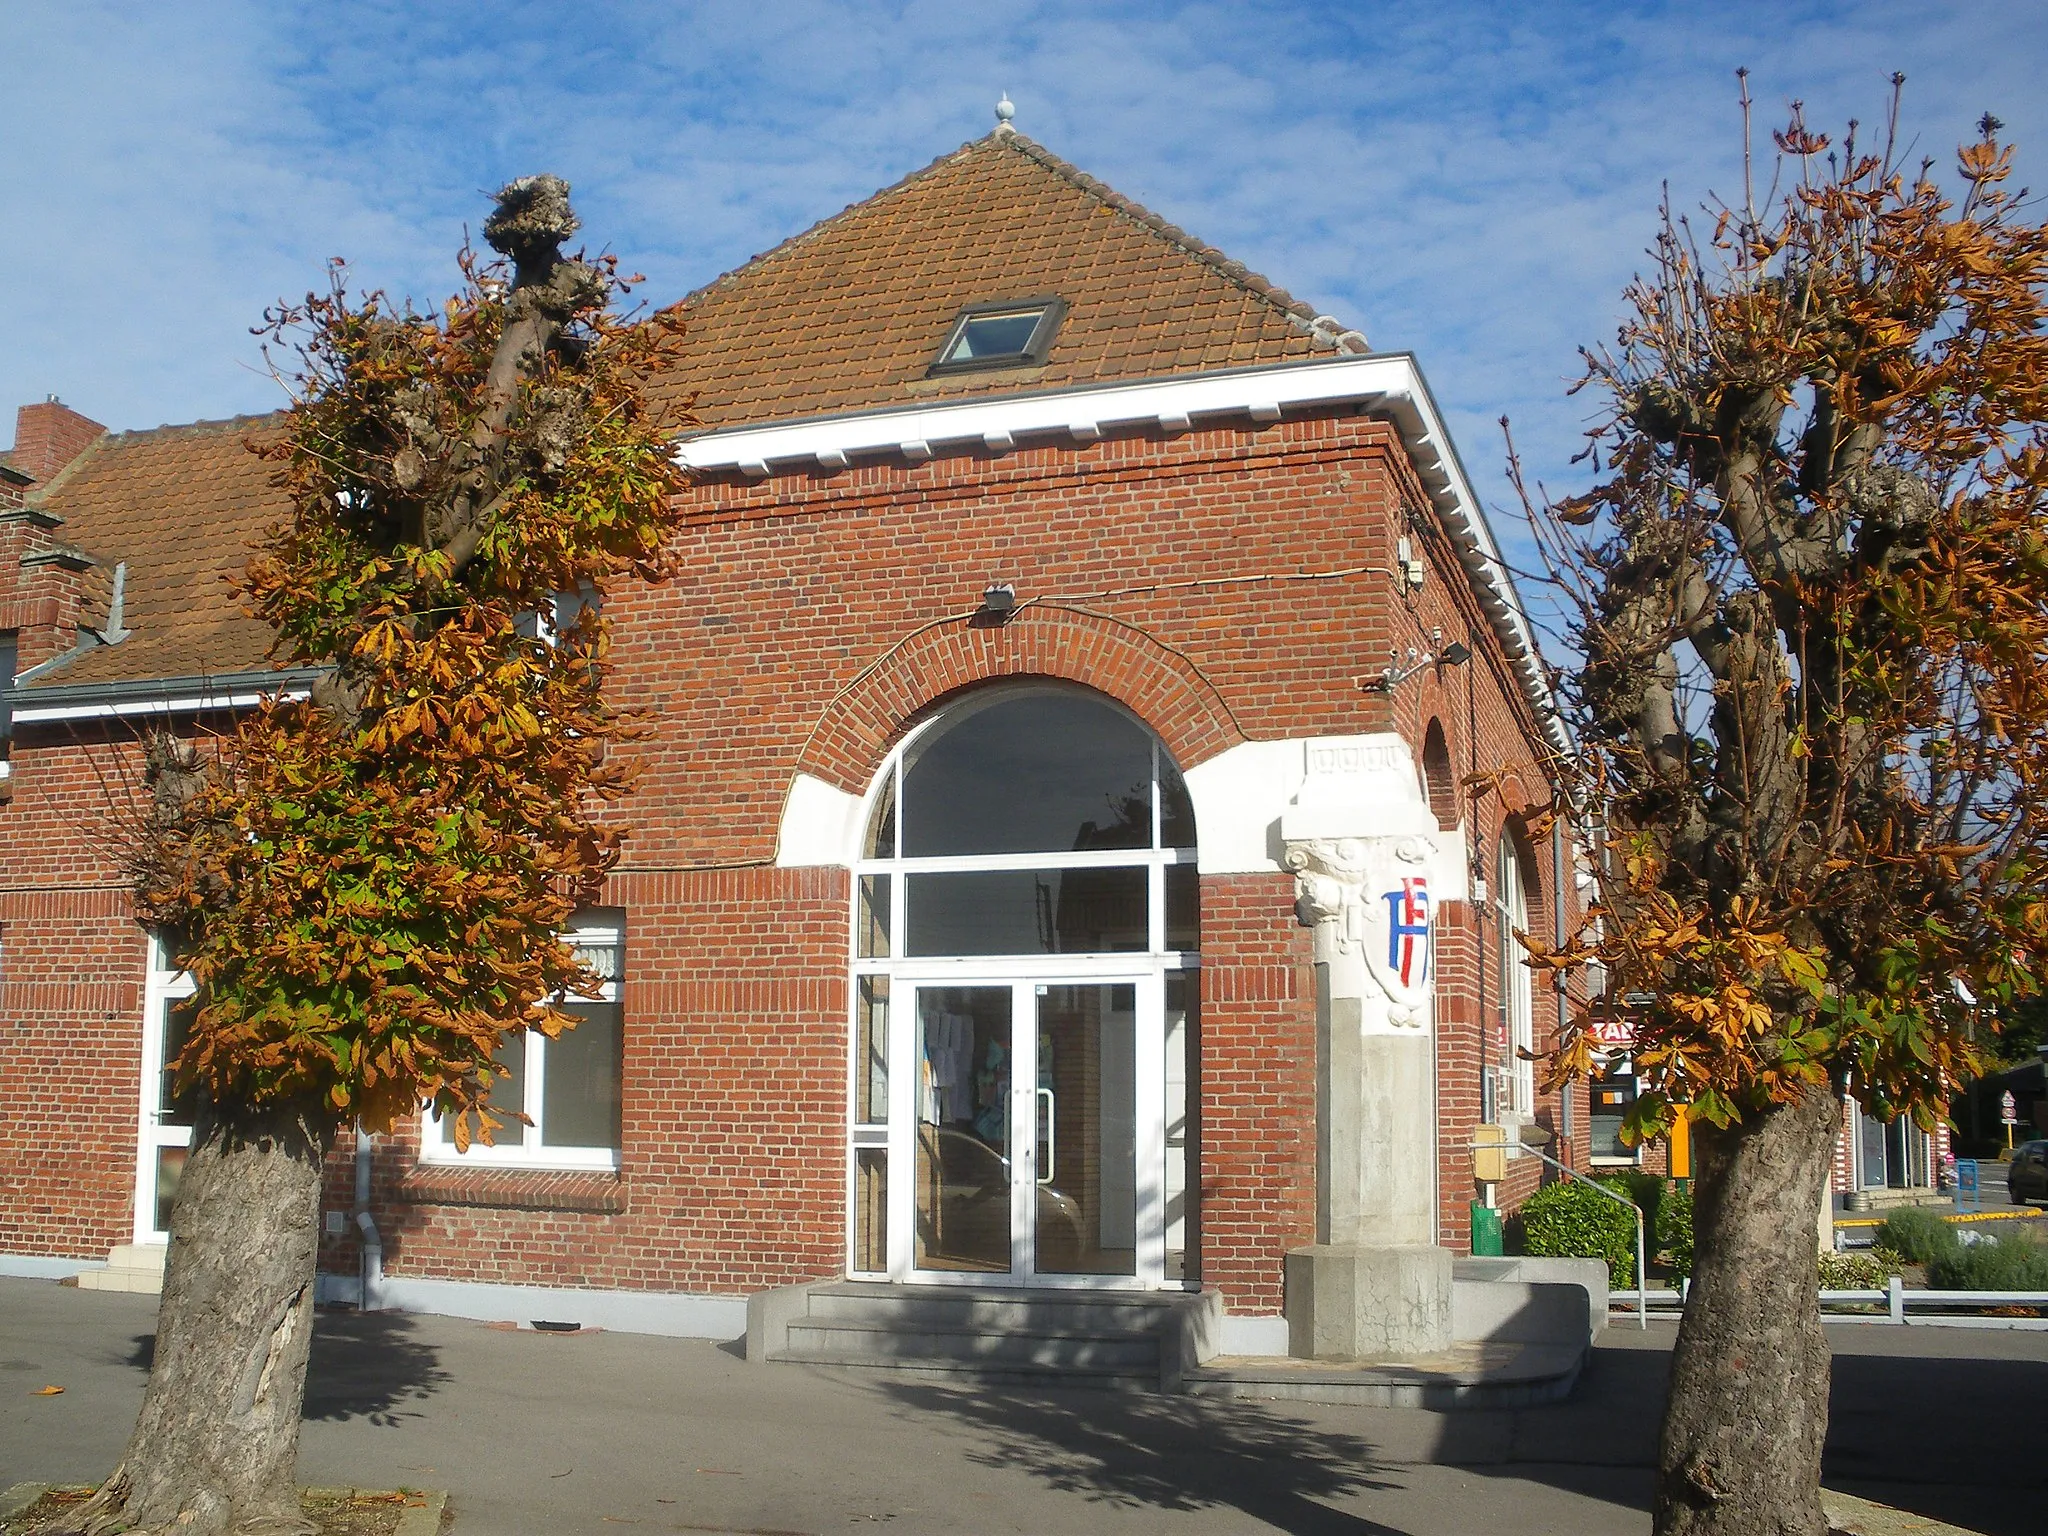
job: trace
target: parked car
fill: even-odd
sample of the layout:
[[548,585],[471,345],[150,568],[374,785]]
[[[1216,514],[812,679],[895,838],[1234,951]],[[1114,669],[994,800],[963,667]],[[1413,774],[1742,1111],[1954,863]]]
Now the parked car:
[[2015,1205],[2024,1205],[2035,1200],[2048,1201],[2048,1140],[2032,1140],[2015,1148],[2007,1179],[2009,1197]]

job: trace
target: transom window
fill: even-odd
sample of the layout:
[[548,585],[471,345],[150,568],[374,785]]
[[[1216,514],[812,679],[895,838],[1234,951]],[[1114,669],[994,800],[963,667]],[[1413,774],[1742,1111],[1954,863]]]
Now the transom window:
[[955,320],[929,371],[936,374],[1043,362],[1066,308],[1056,297],[969,306]]
[[856,952],[859,958],[1192,952],[1199,947],[1194,815],[1185,782],[1150,731],[1115,706],[1075,689],[1049,685],[1003,690],[960,708],[899,751],[880,787],[858,876]]
[[[576,1025],[551,1040],[535,1029],[506,1035],[495,1058],[498,1074],[491,1087],[491,1102],[500,1123],[491,1146],[474,1139],[466,1152],[457,1152],[449,1122],[428,1116],[421,1153],[424,1159],[482,1165],[609,1169],[617,1167],[621,1124],[622,1012],[620,994],[623,977],[622,914],[608,911],[589,913],[574,922],[566,936],[580,957],[602,980],[596,996],[557,998],[557,1006],[577,1019]],[[506,1111],[524,1112],[530,1125],[509,1118]]]

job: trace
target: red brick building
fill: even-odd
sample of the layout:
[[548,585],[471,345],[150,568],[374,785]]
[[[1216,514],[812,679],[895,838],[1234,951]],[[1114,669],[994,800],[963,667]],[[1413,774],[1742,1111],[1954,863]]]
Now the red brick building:
[[[509,1046],[528,1125],[516,1143],[458,1153],[431,1123],[336,1153],[323,1266],[337,1295],[360,1295],[364,1233],[379,1244],[373,1298],[387,1305],[732,1336],[750,1293],[816,1277],[1220,1292],[1234,1349],[1284,1351],[1291,1253],[1465,1247],[1474,1185],[1468,1145],[1483,1115],[1551,1132],[1584,1165],[1588,1106],[1542,1093],[1528,1060],[1555,1032],[1561,1002],[1515,961],[1513,929],[1550,934],[1576,903],[1565,835],[1524,824],[1551,799],[1543,762],[1560,740],[1526,618],[1415,359],[1385,351],[1003,128],[691,294],[689,360],[660,387],[694,402],[680,576],[614,597],[616,690],[648,716],[627,854],[582,938],[611,981],[574,1034]],[[108,436],[55,402],[25,409],[0,506],[0,639],[12,684],[0,857],[0,1273],[59,1273],[160,1238],[185,1134],[161,1074],[183,991],[130,916],[120,853],[142,723],[208,732],[262,690],[293,687],[221,584],[274,504],[254,419]],[[1496,1193],[1510,1204],[1537,1181],[1533,1157]]]

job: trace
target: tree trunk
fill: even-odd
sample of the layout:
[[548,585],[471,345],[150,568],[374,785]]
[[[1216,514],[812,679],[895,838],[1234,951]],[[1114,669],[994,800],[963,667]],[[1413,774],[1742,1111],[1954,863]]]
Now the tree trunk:
[[270,1536],[311,1530],[299,1513],[296,1462],[313,1312],[322,1165],[337,1125],[325,1108],[303,1105],[230,1120],[203,1104],[175,1203],[152,1370],[138,1422],[122,1462],[95,1498],[79,1509],[69,1528],[87,1533],[175,1530],[181,1536]]
[[1695,1269],[1675,1349],[1660,1451],[1655,1530],[1661,1536],[1824,1536],[1828,1528],[1819,1503],[1820,1463],[1827,1424],[1830,1360],[1818,1309],[1815,1220],[1828,1172],[1840,1105],[1829,1090],[1821,1088],[1723,1131],[1700,1126],[1695,1204]]

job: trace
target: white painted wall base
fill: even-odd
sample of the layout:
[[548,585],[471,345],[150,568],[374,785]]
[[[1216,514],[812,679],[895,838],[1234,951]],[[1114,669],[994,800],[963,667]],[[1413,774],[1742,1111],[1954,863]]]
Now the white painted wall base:
[[1226,1314],[1220,1320],[1217,1349],[1220,1354],[1235,1356],[1287,1356],[1289,1336],[1287,1320],[1284,1316],[1234,1316]]
[[[746,1298],[672,1293],[516,1286],[385,1276],[375,1288],[375,1310],[448,1316],[496,1322],[564,1322],[621,1332],[726,1341],[746,1333]],[[360,1305],[361,1281],[355,1276],[319,1275],[315,1298],[325,1302]]]
[[72,1277],[83,1272],[106,1269],[106,1261],[49,1256],[0,1253],[0,1277],[58,1280]]

